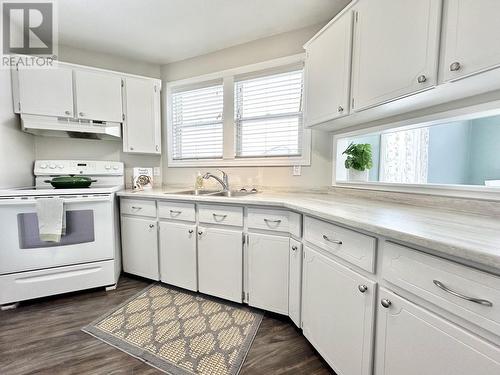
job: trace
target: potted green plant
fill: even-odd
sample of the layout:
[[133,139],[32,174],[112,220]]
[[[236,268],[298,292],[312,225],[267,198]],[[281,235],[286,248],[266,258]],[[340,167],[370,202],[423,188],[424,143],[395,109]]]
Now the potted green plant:
[[368,181],[369,171],[373,165],[371,144],[359,144],[351,143],[342,154],[348,155],[345,162],[345,167],[348,171],[348,181]]

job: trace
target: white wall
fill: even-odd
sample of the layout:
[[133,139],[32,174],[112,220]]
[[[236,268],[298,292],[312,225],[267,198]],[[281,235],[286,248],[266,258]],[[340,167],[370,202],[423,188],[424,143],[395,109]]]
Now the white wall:
[[34,137],[21,131],[19,120],[13,111],[11,81],[11,77],[10,70],[4,69],[0,69],[0,189],[25,186],[29,186],[33,185],[32,169],[35,152],[34,149]]
[[[314,26],[282,34],[236,46],[186,60],[164,65],[162,69],[163,85],[167,82],[224,70],[236,67],[255,63],[304,52],[302,45],[314,35],[323,25]],[[301,176],[292,176],[292,167],[242,167],[224,168],[229,174],[234,185],[250,185],[290,187],[294,188],[303,187],[318,187],[330,185],[331,181],[331,136],[325,133],[313,131],[311,166],[303,167]],[[194,184],[195,175],[198,170],[204,171],[208,168],[168,168],[166,153],[163,154],[163,182],[167,184]],[[163,129],[166,129],[165,115]],[[162,150],[166,150],[165,143]]]
[[[76,159],[121,161],[125,163],[126,181],[131,184],[131,168],[136,167],[161,167],[161,157],[152,155],[141,155],[123,154],[122,149],[122,140],[114,141],[91,140],[49,137],[35,137],[35,159]],[[59,46],[59,60],[61,61],[96,67],[157,78],[160,78],[160,65],[143,62],[90,51],[82,50],[67,46]],[[155,184],[161,184],[161,178],[155,178]]]

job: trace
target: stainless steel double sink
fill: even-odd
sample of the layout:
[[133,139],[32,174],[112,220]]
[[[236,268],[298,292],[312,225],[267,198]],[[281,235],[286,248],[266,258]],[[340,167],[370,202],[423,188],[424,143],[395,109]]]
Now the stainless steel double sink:
[[168,193],[164,193],[167,194],[183,195],[202,196],[213,196],[236,197],[242,197],[252,195],[259,192],[256,190],[249,190],[251,191],[243,189],[239,190],[220,191],[208,190],[190,190]]

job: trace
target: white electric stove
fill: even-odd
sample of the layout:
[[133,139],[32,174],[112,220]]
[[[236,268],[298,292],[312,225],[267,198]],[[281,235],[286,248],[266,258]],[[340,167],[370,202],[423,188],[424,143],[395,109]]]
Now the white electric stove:
[[[106,161],[54,160],[37,160],[34,167],[35,186],[27,188],[0,190],[0,306],[13,306],[19,301],[73,291],[104,286],[111,287],[115,286],[121,270],[118,207],[114,193],[124,188],[124,172],[123,163]],[[63,199],[66,218],[66,233],[58,243],[41,241],[39,237],[36,209],[36,200],[41,198],[58,197]],[[97,180],[88,189],[54,189],[47,181],[54,177],[64,175],[78,175],[87,176]]]

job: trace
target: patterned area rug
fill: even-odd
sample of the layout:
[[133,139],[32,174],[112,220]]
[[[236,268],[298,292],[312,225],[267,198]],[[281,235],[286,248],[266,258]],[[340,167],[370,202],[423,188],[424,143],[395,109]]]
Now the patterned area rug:
[[262,314],[244,306],[218,300],[158,284],[153,284],[118,307],[86,326],[82,330],[107,343],[161,370],[174,375],[198,374],[223,375],[234,375],[238,373],[262,320]]

